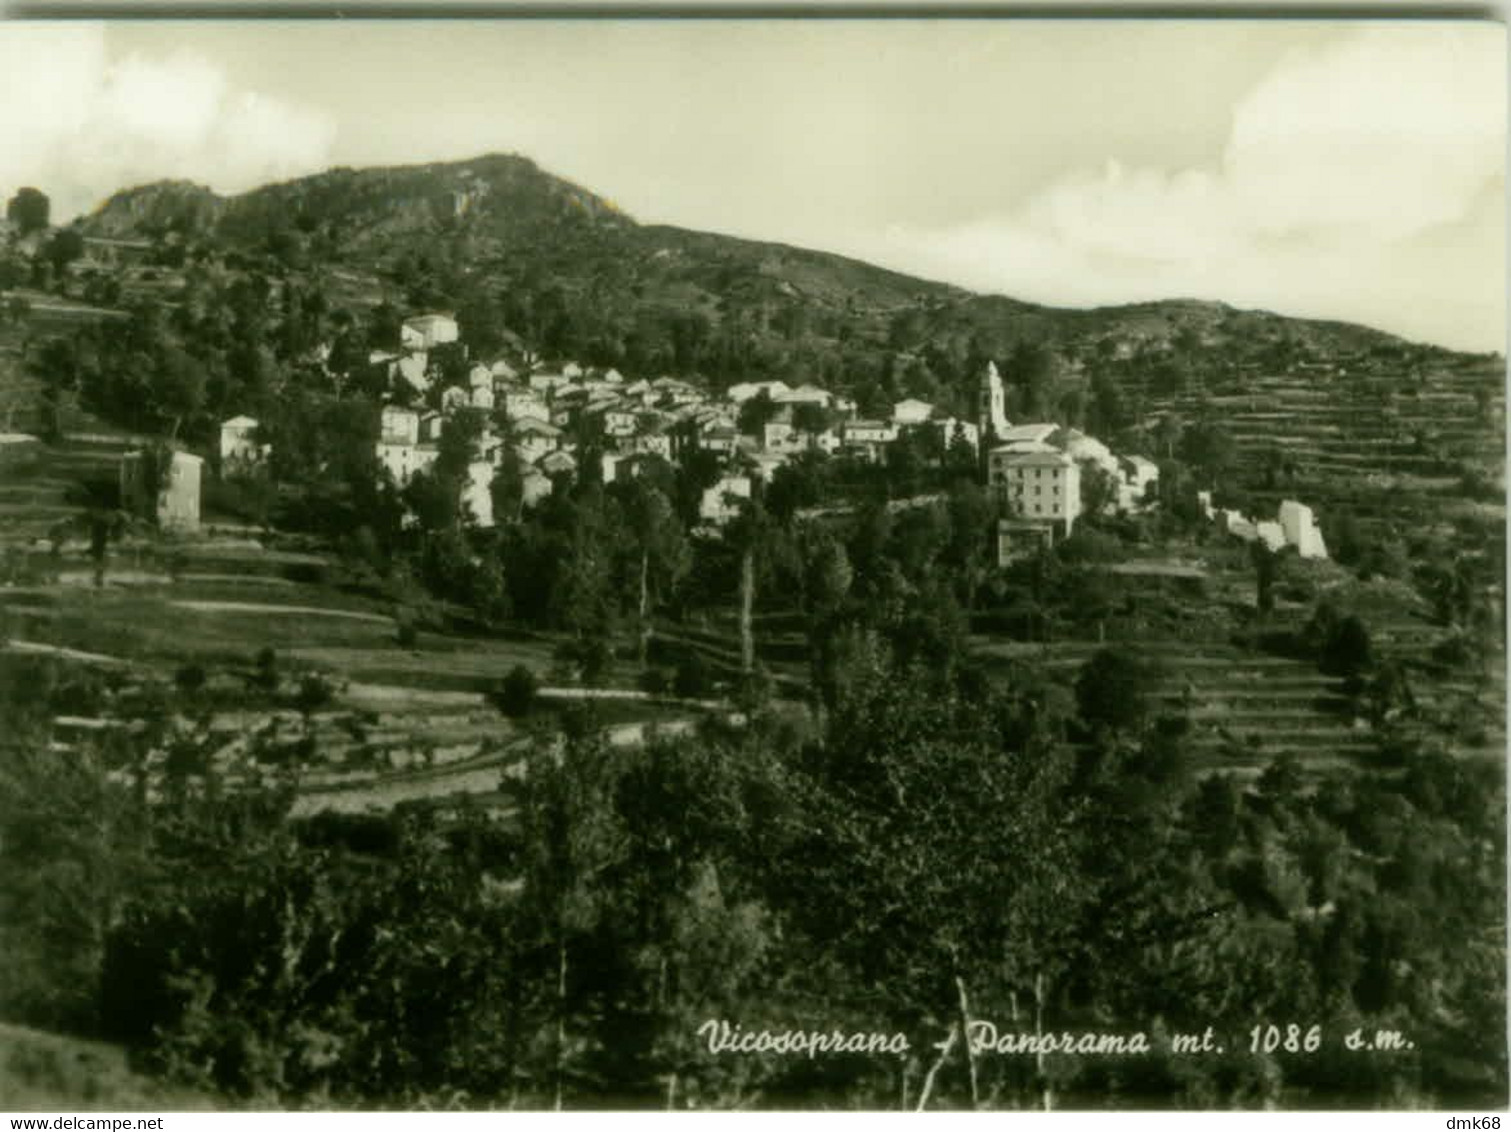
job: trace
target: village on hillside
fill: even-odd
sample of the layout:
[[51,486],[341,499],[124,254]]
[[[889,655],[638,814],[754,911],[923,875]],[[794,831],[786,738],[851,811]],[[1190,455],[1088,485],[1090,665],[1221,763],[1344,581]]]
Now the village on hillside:
[[[477,214],[473,166],[422,198],[440,219],[374,260],[346,254],[318,216],[236,238],[192,218],[53,226],[33,196],[12,201],[0,261],[0,953],[17,957],[0,986],[0,1059],[46,1108],[82,1064],[114,1094],[194,1107],[831,1108],[1368,1107],[1394,1097],[1481,1103],[1503,1091],[1504,841],[1504,359],[1409,343],[1374,331],[1189,302],[998,317],[972,297],[874,283],[847,262],[789,283],[792,258],[713,258],[719,316],[631,305],[675,254],[651,251],[622,290],[574,291],[534,266],[501,283],[470,262],[446,276],[438,249]],[[896,1058],[727,1058],[688,1023],[727,1018],[765,1035],[808,1025],[814,1012],[859,1040],[901,1033],[912,1052]],[[1118,1032],[1118,1041],[1015,1059],[956,1042],[991,1016],[1009,1052],[1045,1052],[1045,1035]],[[591,254],[580,198],[545,186],[564,219],[527,249]],[[1211,1026],[1230,1050],[1194,1060],[1180,1043]],[[1135,1075],[1123,1039],[1150,1048]],[[1255,1022],[1309,1019],[1294,1035]]]
[[[530,508],[551,494],[557,477],[579,477],[577,434],[601,441],[596,470],[606,484],[633,479],[658,459],[676,466],[690,453],[709,453],[717,462],[718,479],[701,492],[697,514],[704,527],[718,529],[738,514],[756,482],[768,481],[791,458],[810,451],[885,464],[891,447],[903,440],[940,459],[947,453],[983,467],[983,482],[1009,513],[993,526],[998,567],[1069,536],[1086,507],[1082,493],[1096,493],[1098,510],[1130,514],[1157,504],[1159,465],[1145,455],[1117,455],[1096,437],[1053,422],[1013,423],[1006,418],[1003,380],[994,361],[981,376],[976,421],[955,418],[914,397],[894,403],[890,419],[860,419],[853,400],[808,383],[793,388],[779,380],[740,382],[718,395],[672,376],[629,380],[615,369],[586,368],[574,360],[546,366],[531,355],[515,365],[504,359],[470,362],[466,384],[440,387],[426,361],[432,346],[460,343],[458,323],[448,314],[424,313],[403,320],[401,352],[373,351],[367,361],[385,371],[390,388],[381,406],[376,461],[393,486],[401,489],[435,464],[446,429],[467,430],[466,480],[460,504],[471,525],[495,527],[493,483],[507,462],[517,479],[520,508]],[[175,447],[155,498],[144,488],[146,456],[138,450],[121,458],[121,490],[128,507],[167,529],[191,533],[199,528],[202,455]],[[1214,512],[1208,490],[1199,493],[1206,517],[1243,541],[1261,540],[1273,552],[1290,545],[1304,558],[1325,558],[1327,549],[1308,506],[1284,499],[1275,520],[1253,521],[1231,507]],[[257,419],[241,414],[220,422],[218,451],[206,454],[220,477],[253,476],[272,453]],[[37,438],[11,433],[6,443],[23,447]]]

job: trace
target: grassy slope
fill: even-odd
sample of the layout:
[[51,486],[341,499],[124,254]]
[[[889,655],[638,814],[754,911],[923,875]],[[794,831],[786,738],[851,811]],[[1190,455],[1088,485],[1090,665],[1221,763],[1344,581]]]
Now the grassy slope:
[[65,1112],[73,1114],[98,1113],[211,1111],[224,1106],[211,1098],[168,1086],[131,1070],[125,1052],[116,1046],[0,1023],[0,1109],[19,1112]]

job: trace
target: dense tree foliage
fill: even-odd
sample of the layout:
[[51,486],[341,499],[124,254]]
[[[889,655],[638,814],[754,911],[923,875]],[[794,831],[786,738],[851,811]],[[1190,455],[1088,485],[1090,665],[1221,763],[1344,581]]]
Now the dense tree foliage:
[[[1501,792],[1494,769],[1421,754],[1395,779],[1328,774],[1308,790],[1283,760],[1247,789],[1231,778],[1186,776],[1178,727],[1088,728],[1087,709],[1026,667],[983,692],[969,665],[909,660],[863,619],[849,623],[833,710],[821,732],[802,739],[768,718],[687,741],[615,749],[586,716],[535,745],[505,816],[464,806],[367,819],[286,819],[289,794],[216,761],[192,721],[202,679],[131,689],[40,661],[11,661],[2,688],[34,690],[7,700],[0,820],[7,973],[0,1008],[10,1017],[112,1035],[171,1078],[246,1101],[297,1105],[734,1107],[828,1103],[874,1107],[1479,1103],[1504,1086]],[[904,1034],[908,1049],[892,1056],[713,1054],[701,1026],[722,1019],[751,1031],[821,1029]],[[115,702],[130,695],[153,728],[60,763],[42,749],[50,705]],[[958,1039],[989,1021],[1005,1034],[1145,1034],[1149,1052],[1000,1056]],[[1309,1055],[1252,1046],[1256,1018],[1321,1027],[1326,1041]],[[815,610],[844,600],[844,569],[832,543],[809,552]],[[1352,1031],[1399,1031],[1412,1048],[1363,1054],[1343,1044]],[[1170,1037],[1220,1033],[1225,1052],[1172,1053]],[[271,769],[276,751],[248,755]]]

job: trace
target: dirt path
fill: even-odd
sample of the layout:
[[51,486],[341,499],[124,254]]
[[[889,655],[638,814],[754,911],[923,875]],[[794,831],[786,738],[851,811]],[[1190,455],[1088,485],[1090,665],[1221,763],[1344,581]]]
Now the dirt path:
[[363,612],[317,607],[230,601],[198,600],[173,600],[168,603],[177,607],[199,612],[233,612],[283,614],[335,617],[387,625],[393,625],[393,617]]
[[66,659],[89,663],[114,666],[125,666],[128,662],[119,658],[72,649],[64,647],[12,639],[6,642],[0,643],[0,647],[7,651],[37,655],[51,655]]

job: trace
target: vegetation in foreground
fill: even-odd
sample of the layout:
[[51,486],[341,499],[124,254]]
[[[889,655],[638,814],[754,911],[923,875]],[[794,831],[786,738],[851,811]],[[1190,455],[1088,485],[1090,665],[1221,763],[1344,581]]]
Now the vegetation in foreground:
[[[291,769],[271,751],[252,749],[237,767],[215,766],[194,746],[129,731],[59,759],[44,742],[51,710],[110,690],[52,660],[8,660],[1,852],[7,970],[0,1005],[8,1017],[121,1041],[153,1075],[235,1102],[300,1107],[915,1107],[1036,1107],[1483,1105],[1503,1099],[1503,794],[1500,767],[1414,748],[1390,775],[1303,774],[1282,758],[1246,790],[1230,777],[1189,774],[1184,720],[1149,696],[1152,676],[1140,659],[1113,649],[1093,657],[1070,694],[1025,666],[992,683],[949,642],[857,625],[821,730],[759,710],[748,727],[624,749],[606,744],[588,715],[533,748],[505,806],[407,809],[386,817],[289,819]],[[1145,1032],[1149,1056],[943,1057],[933,1049],[966,1017],[1023,1032]],[[905,1033],[911,1053],[891,1058],[711,1054],[698,1027],[720,1018],[750,1029]],[[1322,1027],[1315,1053],[1249,1052],[1250,1029],[1269,1023]],[[1398,1031],[1410,1047],[1364,1054],[1343,1047],[1353,1029]],[[1224,1054],[1172,1055],[1169,1037],[1211,1028],[1224,1037]],[[183,686],[163,693],[159,719],[190,709]]]

